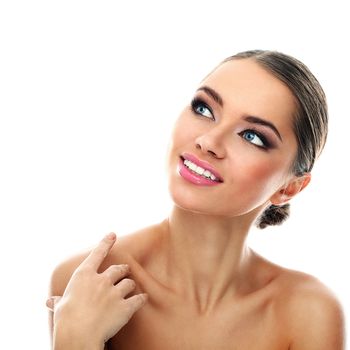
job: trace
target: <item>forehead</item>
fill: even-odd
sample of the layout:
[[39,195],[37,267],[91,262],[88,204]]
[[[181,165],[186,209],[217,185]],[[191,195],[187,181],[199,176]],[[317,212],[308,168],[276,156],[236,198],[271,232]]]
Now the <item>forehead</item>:
[[216,90],[222,98],[224,103],[224,108],[241,115],[251,115],[261,117],[277,124],[280,129],[290,128],[297,106],[296,99],[286,84],[281,81],[272,74],[262,67],[252,59],[235,59],[224,63],[218,67],[208,76],[202,81],[201,86],[206,85]]

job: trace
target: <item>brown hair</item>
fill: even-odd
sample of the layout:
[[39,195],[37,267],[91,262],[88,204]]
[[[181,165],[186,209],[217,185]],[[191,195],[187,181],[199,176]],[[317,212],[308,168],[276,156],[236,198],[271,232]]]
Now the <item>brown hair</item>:
[[[297,142],[297,154],[292,166],[291,172],[297,176],[300,176],[311,171],[326,142],[328,130],[328,115],[326,97],[321,85],[305,64],[293,57],[276,51],[255,50],[238,53],[225,59],[222,63],[236,59],[252,59],[269,72],[286,84],[295,97],[298,103],[298,107],[294,119],[293,127]],[[289,203],[281,206],[272,205],[267,208],[258,219],[256,223],[259,228],[264,228],[269,225],[274,225],[281,224],[289,215]]]

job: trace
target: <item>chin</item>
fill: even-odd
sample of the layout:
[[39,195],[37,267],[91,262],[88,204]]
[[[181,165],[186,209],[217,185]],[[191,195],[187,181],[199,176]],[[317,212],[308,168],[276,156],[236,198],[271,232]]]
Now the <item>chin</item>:
[[168,187],[169,195],[174,205],[184,210],[190,211],[195,213],[206,214],[210,212],[210,208],[208,208],[208,199],[193,192],[180,186],[170,183]]
[[183,189],[173,189],[169,185],[169,194],[174,205],[179,208],[186,211],[197,214],[204,215],[213,216],[228,217],[233,216],[226,212],[222,208],[216,207],[211,204],[208,196],[204,197],[190,191]]
[[[198,214],[231,218],[238,217],[247,214],[255,209],[255,204],[252,200],[240,198],[240,200],[234,201],[226,191],[220,191],[216,193],[215,188],[207,188],[187,183],[175,170],[170,170],[170,172],[168,167],[168,192],[172,201],[175,206],[184,210]],[[237,195],[232,193],[233,198]]]
[[227,218],[231,219],[241,217],[241,218],[246,217],[252,218],[257,217],[259,213],[262,209],[261,207],[253,208],[250,207],[244,208],[240,204],[239,208],[235,207],[233,201],[225,205],[221,201],[220,205],[215,204],[211,203],[209,198],[206,195],[205,197],[198,195],[198,193],[174,186],[169,185],[169,194],[174,205],[182,210],[201,215],[211,216],[216,217]]

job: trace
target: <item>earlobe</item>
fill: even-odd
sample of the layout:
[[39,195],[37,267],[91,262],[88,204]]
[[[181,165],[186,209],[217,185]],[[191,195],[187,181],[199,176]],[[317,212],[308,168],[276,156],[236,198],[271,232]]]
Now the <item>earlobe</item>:
[[309,183],[311,179],[311,174],[306,172],[303,176],[295,177],[291,180],[270,198],[270,202],[275,205],[280,205],[284,204],[304,189]]

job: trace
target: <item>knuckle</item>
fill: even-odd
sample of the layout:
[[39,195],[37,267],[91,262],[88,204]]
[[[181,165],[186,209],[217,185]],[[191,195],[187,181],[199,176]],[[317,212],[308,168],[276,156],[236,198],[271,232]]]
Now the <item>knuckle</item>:
[[110,276],[105,274],[100,274],[99,277],[101,279],[101,283],[105,285],[109,285],[111,284],[112,280]]
[[82,277],[86,276],[89,272],[88,268],[85,266],[80,266],[74,271],[73,275],[75,276]]

